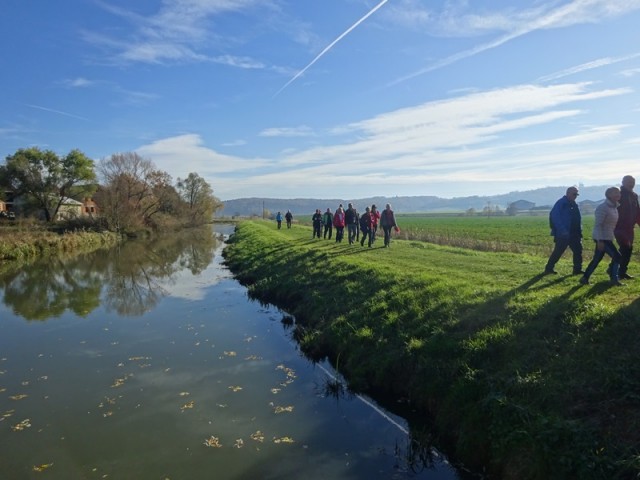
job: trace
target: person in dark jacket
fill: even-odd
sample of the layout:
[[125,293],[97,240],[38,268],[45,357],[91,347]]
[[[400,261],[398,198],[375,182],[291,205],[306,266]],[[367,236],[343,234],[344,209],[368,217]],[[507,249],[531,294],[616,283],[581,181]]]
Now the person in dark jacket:
[[356,210],[350,202],[346,211],[345,212],[345,221],[348,232],[348,241],[350,245],[354,243],[356,238],[358,222]]
[[622,178],[621,191],[621,196],[617,210],[619,215],[618,219],[614,232],[615,238],[619,246],[619,252],[621,257],[618,275],[620,279],[631,279],[635,278],[627,272],[633,248],[634,236],[634,228],[636,224],[640,225],[640,206],[638,196],[633,190],[635,186],[635,177],[628,175]]
[[390,204],[386,204],[385,209],[381,212],[380,223],[384,233],[384,247],[390,247],[391,233],[392,229],[397,228],[397,226],[393,210],[391,208]]
[[290,230],[292,224],[293,216],[289,209],[288,211],[287,209],[287,213],[285,214],[285,218],[288,230],[289,228]]
[[321,238],[323,220],[323,216],[320,209],[316,209],[316,210],[313,216],[312,215],[313,233],[312,238]]
[[333,215],[330,208],[327,208],[326,212],[323,215],[324,233],[323,235],[324,239],[327,239],[327,233],[328,235],[328,239],[331,239],[332,237]]
[[578,190],[574,185],[566,190],[566,195],[559,199],[553,207],[550,213],[550,220],[551,234],[554,238],[555,245],[554,249],[549,258],[544,271],[545,274],[556,274],[554,267],[568,246],[572,251],[573,255],[573,274],[582,274],[582,256],[583,252],[582,241],[582,235],[581,214],[578,206],[576,200],[579,194]]
[[359,224],[361,235],[362,233],[360,242],[361,246],[364,246],[364,242],[368,240],[368,247],[372,247],[372,219],[369,206],[365,208],[365,213],[360,216],[359,220]]

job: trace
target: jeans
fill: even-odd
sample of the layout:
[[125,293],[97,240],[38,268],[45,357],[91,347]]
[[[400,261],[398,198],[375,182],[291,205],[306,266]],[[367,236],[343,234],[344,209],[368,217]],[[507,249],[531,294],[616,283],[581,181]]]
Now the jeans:
[[344,233],[344,227],[338,226],[336,226],[336,242],[340,243],[342,241]]
[[348,227],[348,236],[349,244],[353,244],[355,241],[357,232],[357,228],[356,224],[350,224],[346,227]]
[[584,274],[584,276],[587,280],[594,271],[606,253],[612,258],[610,273],[610,279],[614,281],[618,280],[619,267],[621,258],[620,254],[611,240],[604,240],[604,250],[600,251],[597,247],[597,241],[593,257]]
[[328,239],[331,239],[332,237],[332,225],[330,224],[326,224],[324,227],[324,238],[326,239],[328,233]]
[[361,246],[364,246],[364,244],[368,237],[368,246],[371,247],[372,243],[372,230],[368,229],[361,229],[361,238],[360,242]]

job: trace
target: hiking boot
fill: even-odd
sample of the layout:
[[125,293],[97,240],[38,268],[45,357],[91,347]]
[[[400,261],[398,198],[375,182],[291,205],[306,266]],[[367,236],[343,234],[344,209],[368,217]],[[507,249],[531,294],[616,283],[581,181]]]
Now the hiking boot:
[[625,272],[619,275],[619,278],[624,279],[630,280],[635,278],[631,275]]
[[583,285],[589,285],[590,283],[588,278],[584,276],[582,276],[579,281],[580,284]]
[[545,275],[556,275],[559,273],[552,269],[545,269],[544,272]]
[[612,279],[611,281],[610,279],[610,285],[613,286],[620,287],[625,286],[627,285],[623,283],[616,279]]
[[586,273],[583,270],[579,269],[574,269],[573,271],[573,275],[580,275]]

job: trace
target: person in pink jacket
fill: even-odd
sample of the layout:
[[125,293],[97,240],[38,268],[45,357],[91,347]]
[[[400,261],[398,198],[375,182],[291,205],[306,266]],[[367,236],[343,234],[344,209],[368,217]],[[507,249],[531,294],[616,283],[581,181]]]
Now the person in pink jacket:
[[370,241],[372,245],[375,242],[378,226],[381,216],[380,212],[374,203],[371,207],[370,214],[372,222],[372,229],[370,235]]
[[341,243],[344,234],[345,220],[345,213],[341,203],[334,215],[333,224],[336,230],[336,242]]

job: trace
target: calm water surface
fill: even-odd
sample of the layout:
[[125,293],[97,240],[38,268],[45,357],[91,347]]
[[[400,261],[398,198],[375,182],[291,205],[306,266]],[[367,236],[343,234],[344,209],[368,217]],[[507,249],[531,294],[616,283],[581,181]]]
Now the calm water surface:
[[[95,479],[295,479],[462,479],[433,449],[420,447],[410,440],[405,421],[379,408],[368,398],[339,393],[328,365],[314,365],[301,355],[282,322],[282,311],[251,301],[221,262],[222,245],[210,230],[148,242],[129,242],[115,249],[63,259],[49,259],[0,277],[0,478]],[[228,235],[233,228],[216,226],[217,231]]]

